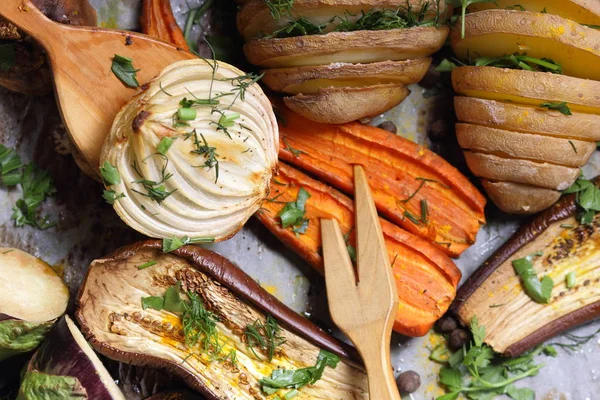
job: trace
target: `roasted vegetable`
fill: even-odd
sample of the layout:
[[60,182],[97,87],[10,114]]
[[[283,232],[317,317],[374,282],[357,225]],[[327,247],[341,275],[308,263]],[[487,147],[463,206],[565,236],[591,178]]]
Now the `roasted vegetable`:
[[498,57],[525,51],[529,57],[550,59],[559,64],[566,75],[588,79],[600,80],[600,70],[588,66],[600,64],[600,30],[580,25],[570,20],[536,10],[532,12],[501,9],[503,10],[488,10],[468,14],[465,19],[465,37],[461,39],[461,25],[457,24],[451,32],[450,39],[455,54],[462,60],[479,57]]
[[49,334],[47,339],[30,361],[24,374],[17,400],[33,400],[52,399],[71,400],[78,399],[101,400],[125,400],[125,398],[97,356],[85,340],[81,333],[70,318],[65,315],[56,325]]
[[259,78],[252,74],[247,74],[225,63],[199,59],[176,63],[168,67],[117,115],[111,131],[105,142],[101,156],[101,171],[106,186],[105,197],[123,220],[133,228],[149,236],[158,238],[187,237],[194,241],[221,241],[232,237],[259,207],[268,194],[270,177],[277,161],[278,127],[269,101],[256,82]]
[[69,297],[69,291],[61,279],[48,264],[29,254],[17,249],[0,248],[0,361],[17,354],[35,350],[42,341],[56,320],[65,312]]
[[[591,223],[582,226],[574,216],[578,212],[575,195],[569,195],[525,225],[483,264],[460,289],[452,309],[464,324],[469,324],[476,316],[481,326],[486,326],[485,341],[497,352],[512,356],[517,356],[559,333],[600,316],[600,251],[598,247],[600,235],[600,217],[596,216]],[[551,277],[553,283],[548,304],[538,303],[523,290],[528,283],[517,275],[513,261],[524,259],[530,255],[532,266],[540,279],[544,276]],[[576,277],[575,286],[568,288],[567,276],[575,271]]]
[[[325,368],[321,379],[310,385],[299,388],[296,399],[367,399],[367,380],[364,371],[348,359],[356,356],[354,350],[340,343],[271,296],[246,274],[222,257],[200,247],[184,246],[169,254],[163,253],[161,241],[146,241],[123,248],[103,259],[93,262],[80,292],[76,315],[84,333],[93,347],[107,357],[133,364],[167,369],[183,378],[187,384],[211,400],[271,399],[262,389],[273,371],[291,371],[313,366],[324,349],[345,358],[334,367]],[[257,337],[274,346],[262,346],[247,332],[258,332]],[[283,397],[294,389],[282,389],[268,392]],[[157,263],[147,268],[139,268],[151,260]],[[268,360],[269,348],[274,349],[272,362]],[[264,323],[271,326],[272,335],[268,336]]]
[[[354,253],[353,240],[354,213],[352,201],[337,191],[313,179],[285,164],[280,162],[278,175],[273,178],[271,197],[257,214],[262,223],[283,242],[322,273],[323,263],[321,252],[320,219],[336,219],[347,236],[350,254]],[[423,240],[382,219],[380,219],[390,261],[394,269],[400,302],[393,330],[411,336],[421,336],[427,333],[437,319],[442,316],[452,300],[461,275],[459,271],[450,259],[440,250]],[[308,193],[304,212],[299,218],[302,222],[299,229],[295,227],[284,227],[287,218],[284,212],[290,208],[289,204],[297,201],[302,190]]]
[[[280,127],[280,159],[307,171],[327,183],[349,194],[353,192],[352,163],[362,164],[368,174],[375,202],[379,212],[391,221],[405,229],[424,238],[452,256],[458,256],[473,243],[481,224],[485,222],[484,210],[485,199],[464,176],[440,157],[427,149],[399,136],[377,128],[354,123],[339,126],[318,124],[305,119],[284,108],[277,107],[277,111],[283,118]],[[426,222],[420,220],[424,202],[427,208]]]
[[185,50],[189,50],[188,45],[181,29],[177,23],[172,11],[170,1],[158,0],[144,0],[143,3],[141,20],[142,30],[145,34],[170,42]]

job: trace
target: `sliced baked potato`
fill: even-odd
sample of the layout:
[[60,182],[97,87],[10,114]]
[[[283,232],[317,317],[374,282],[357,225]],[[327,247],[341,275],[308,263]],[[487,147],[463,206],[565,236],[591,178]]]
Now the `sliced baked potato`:
[[321,89],[332,87],[360,87],[387,84],[398,84],[407,85],[419,82],[425,75],[431,63],[431,57],[413,60],[399,61],[386,61],[368,64],[357,64],[335,63],[327,65],[269,69],[264,71],[262,82],[272,90],[292,94],[315,94]]
[[468,7],[468,12],[474,12],[494,8],[536,12],[545,12],[549,14],[557,15],[576,22],[580,24],[600,25],[600,2],[593,0],[497,0],[492,3],[482,2],[474,4]]
[[335,32],[322,35],[303,36],[278,39],[259,39],[251,41],[244,46],[244,51],[249,61],[255,65],[268,68],[276,68],[315,65],[325,65],[333,63],[367,63],[387,61],[397,61],[427,57],[436,52],[442,47],[448,34],[448,27],[416,27],[407,29],[398,29],[375,31]]
[[561,196],[560,192],[550,189],[518,183],[493,181],[482,179],[481,182],[489,197],[499,209],[510,214],[521,214],[526,215],[535,213],[543,210],[553,205]]
[[487,67],[466,66],[455,68],[452,72],[452,82],[455,92],[465,96],[539,106],[546,102],[566,102],[571,111],[579,111],[600,114],[600,82],[593,80],[583,79],[549,73]]
[[284,103],[295,112],[307,118],[317,122],[332,124],[341,124],[357,120],[364,117],[375,116],[394,107],[404,100],[410,92],[404,85],[387,84],[362,87],[337,87],[321,89],[315,94],[298,94],[292,97],[284,97]]
[[506,10],[487,10],[469,14],[465,18],[465,37],[461,39],[461,25],[457,24],[450,34],[451,45],[456,55],[463,60],[479,57],[499,57],[516,53],[525,53],[529,56],[537,58],[548,58],[560,64],[564,74],[581,78],[600,80],[600,68],[592,68],[593,65],[600,65],[600,31],[551,14]]
[[570,187],[579,175],[580,171],[579,168],[573,168],[542,162],[536,162],[528,160],[504,158],[495,155],[478,153],[466,151],[464,153],[468,167],[478,177],[496,181],[506,181],[527,184],[557,190],[564,190]]
[[569,116],[564,115],[559,112],[553,112],[537,107],[483,99],[460,96],[456,96],[454,100],[455,111],[459,121],[521,132],[527,132],[563,138],[595,142],[600,141],[600,115],[576,112]]
[[491,154],[503,157],[525,159],[540,162],[544,162],[572,167],[580,167],[585,165],[597,147],[595,142],[572,140],[547,136],[517,132],[472,124],[458,123],[456,127],[456,132],[459,143],[462,148],[483,153]]
[[[413,13],[418,13],[425,7],[425,18],[434,20],[436,17],[445,18],[448,8],[445,1],[414,0],[295,0],[289,14],[295,19],[303,18],[314,25],[325,25],[323,31],[327,33],[334,29],[341,21],[346,20],[354,22],[362,15],[372,10],[398,10],[402,11],[409,10]],[[279,20],[275,20],[264,0],[249,0],[239,11],[237,17],[237,28],[246,41],[266,34],[270,34],[293,21],[290,17],[283,14]]]

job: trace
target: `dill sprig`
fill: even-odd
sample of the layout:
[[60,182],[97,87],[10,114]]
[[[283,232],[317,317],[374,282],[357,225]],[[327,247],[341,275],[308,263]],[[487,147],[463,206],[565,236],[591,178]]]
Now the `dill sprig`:
[[166,173],[169,161],[166,155],[156,153],[150,156],[159,156],[165,161],[161,171],[161,181],[154,181],[146,179],[139,169],[136,160],[131,164],[136,173],[141,179],[133,181],[134,184],[141,184],[146,192],[146,193],[133,189],[132,191],[156,201],[159,205],[177,190],[167,191],[164,183],[174,175],[170,173]]
[[196,149],[191,151],[191,153],[203,156],[205,160],[204,164],[199,167],[206,168],[210,171],[214,166],[216,175],[215,180],[215,184],[218,180],[219,176],[219,162],[217,158],[220,155],[215,151],[217,151],[216,147],[209,146],[207,141],[203,134],[199,134],[202,141],[200,143],[199,137],[195,129],[190,133],[186,134],[184,140],[186,140],[192,136],[195,148]]
[[257,319],[253,324],[247,325],[244,334],[246,341],[248,347],[257,359],[261,360],[261,358],[256,351],[257,348],[267,354],[267,358],[270,362],[274,358],[275,352],[277,347],[285,343],[286,339],[281,334],[282,330],[279,326],[277,322],[272,316],[268,315],[265,323]]
[[294,0],[265,0],[265,3],[269,9],[271,14],[274,19],[278,21],[284,17],[290,14],[294,4]]

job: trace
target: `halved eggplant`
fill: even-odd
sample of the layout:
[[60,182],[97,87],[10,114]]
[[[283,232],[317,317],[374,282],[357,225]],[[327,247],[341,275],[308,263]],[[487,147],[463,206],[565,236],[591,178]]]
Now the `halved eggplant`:
[[18,395],[17,400],[63,399],[67,400],[78,399],[101,400],[125,400],[125,398],[95,353],[90,347],[81,333],[70,318],[66,314],[56,325],[49,334],[47,339],[34,355],[27,367]]
[[65,312],[69,297],[68,289],[61,279],[49,265],[37,258],[18,249],[0,248],[0,361],[17,354],[33,351],[38,347],[56,320]]
[[[568,195],[524,226],[487,260],[467,281],[460,289],[451,310],[459,317],[462,323],[468,325],[475,316],[486,329],[485,341],[497,352],[510,356],[517,356],[550,338],[576,326],[600,317],[600,214],[596,216],[590,224],[580,225],[575,217],[577,209],[574,195]],[[553,279],[553,289],[548,304],[537,303],[527,295],[511,262],[537,253],[542,255],[532,257],[532,264],[539,277],[546,275]],[[567,284],[567,276],[573,273],[577,276],[574,284]]]
[[[359,359],[354,349],[339,342],[271,296],[246,274],[220,255],[195,246],[184,246],[168,254],[162,252],[162,241],[145,241],[123,248],[108,256],[92,263],[79,295],[76,315],[85,335],[96,350],[109,358],[136,365],[164,368],[179,376],[191,387],[211,400],[271,399],[275,393],[266,393],[261,390],[260,380],[283,368],[289,371],[314,366],[322,348],[343,358],[336,368],[326,368],[321,379],[317,383],[299,388],[294,399],[368,399],[368,386],[365,371],[353,361]],[[142,306],[142,298],[160,299],[177,284],[183,290],[178,292],[189,306],[192,297],[200,299],[202,306],[217,318],[210,355],[200,343],[185,341],[190,338],[182,324],[181,314]],[[275,348],[271,362],[260,346],[251,347],[246,333],[249,326],[265,323],[268,315],[277,321],[281,330],[278,335],[286,341]],[[284,397],[291,390],[283,389],[276,392]]]

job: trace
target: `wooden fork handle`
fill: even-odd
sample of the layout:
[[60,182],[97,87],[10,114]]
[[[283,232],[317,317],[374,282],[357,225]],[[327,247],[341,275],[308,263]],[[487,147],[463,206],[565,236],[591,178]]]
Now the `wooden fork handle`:
[[0,0],[0,15],[12,23],[38,41],[46,45],[55,40],[60,40],[60,36],[52,36],[54,35],[60,35],[56,32],[59,31],[60,25],[50,20],[29,0]]
[[371,337],[374,340],[363,341],[358,347],[365,365],[369,382],[369,399],[378,400],[401,400],[401,398],[394,377],[390,356],[390,350],[389,346],[391,333],[387,334],[387,340],[375,340],[379,336],[373,331]]

